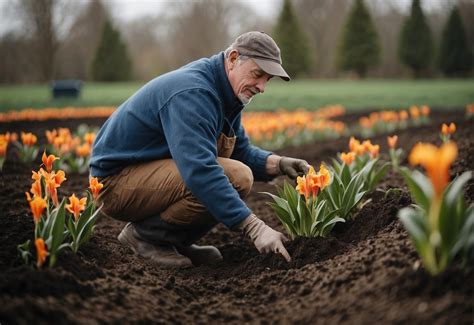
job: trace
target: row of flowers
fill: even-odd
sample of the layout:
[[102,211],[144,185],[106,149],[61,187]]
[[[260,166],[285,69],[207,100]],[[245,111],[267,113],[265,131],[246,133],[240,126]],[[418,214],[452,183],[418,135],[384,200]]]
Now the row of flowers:
[[[96,133],[91,131],[86,125],[81,125],[75,135],[67,128],[62,128],[45,131],[47,141],[46,150],[55,155],[62,157],[61,161],[57,163],[57,168],[63,169],[68,172],[82,174],[87,173],[93,142],[95,141]],[[25,163],[30,163],[35,160],[39,152],[39,147],[37,144],[38,136],[30,132],[21,132],[21,142],[18,138],[18,134],[8,132],[5,134],[0,134],[0,171],[6,158],[9,145],[10,143],[17,148],[17,153],[20,160]]]
[[[97,178],[90,178],[88,191],[84,197],[79,198],[74,194],[60,201],[58,197],[58,190],[67,179],[64,170],[54,170],[54,162],[61,159],[45,152],[42,158],[42,167],[37,171],[32,171],[33,182],[29,192],[25,192],[30,207],[35,226],[34,231],[34,245],[36,253],[36,264],[37,268],[43,267],[48,259],[49,268],[55,265],[59,253],[65,249],[70,248],[73,253],[77,253],[78,249],[89,240],[94,229],[100,207],[97,207],[97,200],[103,185]],[[31,240],[27,240],[25,243],[18,245],[18,249],[25,264],[29,265],[32,259]]]
[[337,223],[349,220],[368,202],[367,195],[375,190],[376,186],[383,178],[390,165],[405,178],[414,203],[409,207],[405,207],[398,212],[398,216],[408,232],[412,241],[422,260],[426,270],[432,275],[436,275],[444,271],[449,264],[456,259],[460,259],[464,266],[472,265],[474,261],[474,243],[472,235],[474,231],[474,204],[466,205],[464,186],[472,177],[472,171],[465,172],[450,182],[449,177],[449,169],[457,156],[457,145],[448,138],[455,130],[455,124],[443,124],[440,135],[444,142],[439,148],[432,144],[418,143],[411,151],[408,157],[409,163],[414,166],[421,165],[426,171],[426,175],[419,171],[399,166],[400,160],[404,153],[402,149],[396,147],[398,139],[396,135],[387,138],[391,161],[385,162],[379,160],[379,145],[372,144],[370,140],[360,141],[353,137],[349,140],[349,152],[339,153],[339,159],[334,159],[331,165],[321,164],[318,173],[312,166],[306,175],[297,178],[297,185],[294,187],[285,182],[282,188],[277,187],[277,195],[265,192],[274,200],[268,203],[274,210],[284,227],[292,238],[299,236],[326,236]]

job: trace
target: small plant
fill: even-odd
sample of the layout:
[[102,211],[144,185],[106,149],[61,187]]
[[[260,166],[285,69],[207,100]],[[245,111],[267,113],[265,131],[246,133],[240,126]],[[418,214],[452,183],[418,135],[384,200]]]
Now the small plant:
[[[66,179],[64,171],[54,169],[53,165],[59,158],[53,155],[47,155],[45,150],[42,157],[43,165],[46,169],[41,168],[38,172],[32,171],[33,183],[29,192],[26,193],[35,225],[34,235],[37,259],[37,267],[41,268],[47,259],[50,267],[54,266],[58,255],[62,250],[69,247],[76,254],[81,245],[88,241],[93,231],[100,208],[96,207],[96,200],[103,185],[95,178],[90,179],[90,190],[84,198],[78,199],[73,193],[69,198],[69,204],[66,204],[66,199],[58,200],[58,189]],[[26,265],[30,260],[30,239],[17,247],[21,256]]]
[[306,175],[297,178],[297,184],[296,188],[291,186],[285,181],[283,188],[277,188],[278,196],[265,192],[275,201],[268,203],[274,210],[287,231],[292,238],[299,236],[313,237],[318,236],[326,236],[332,229],[337,222],[344,222],[344,220],[336,215],[338,211],[329,209],[329,204],[324,200],[322,200],[320,194],[324,193],[331,180],[331,172],[322,164],[317,174],[312,166]]
[[450,123],[449,126],[445,123],[443,123],[441,129],[440,137],[443,143],[446,143],[450,141],[451,135],[455,133],[456,129],[456,125],[454,123]]
[[401,148],[396,148],[398,138],[397,134],[393,136],[389,136],[387,137],[387,141],[389,148],[389,153],[391,160],[392,166],[394,171],[398,171],[400,163],[401,160],[404,154],[403,149]]
[[90,131],[87,125],[80,125],[75,135],[73,135],[69,129],[65,128],[54,129],[46,131],[46,137],[48,141],[48,150],[57,155],[61,155],[62,159],[59,167],[69,173],[84,174],[88,172],[88,169],[92,145],[95,139],[95,133]]
[[21,143],[15,140],[15,144],[18,149],[18,152],[20,160],[25,163],[30,163],[35,160],[38,154],[39,148],[35,145],[37,141],[36,135],[29,133],[21,132]]
[[428,176],[416,170],[412,171],[407,168],[402,168],[401,170],[415,204],[411,207],[404,208],[398,212],[398,216],[407,230],[414,245],[420,256],[427,271],[432,275],[436,275],[444,271],[456,256],[460,256],[465,265],[473,262],[474,252],[474,240],[472,235],[474,228],[474,204],[468,207],[465,201],[463,187],[472,177],[472,171],[465,172],[449,183],[449,168],[457,156],[457,146],[449,141],[438,148],[434,145],[421,143],[416,145],[411,152],[409,158],[410,164],[424,166]]

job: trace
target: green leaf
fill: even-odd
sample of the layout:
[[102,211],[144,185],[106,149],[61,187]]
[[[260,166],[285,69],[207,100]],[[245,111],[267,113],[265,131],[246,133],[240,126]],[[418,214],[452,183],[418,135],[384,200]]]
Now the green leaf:
[[401,168],[400,170],[409,188],[411,195],[413,199],[420,207],[426,211],[429,211],[431,199],[434,195],[433,188],[429,179],[424,175],[418,171],[413,171],[413,172],[406,168]]
[[57,209],[57,212],[53,221],[52,222],[51,232],[50,235],[52,239],[51,246],[52,247],[48,247],[49,251],[51,255],[55,255],[59,247],[63,241],[63,233],[65,225],[65,200],[64,198]]
[[380,168],[373,176],[370,181],[369,186],[370,193],[384,176],[389,168],[390,167],[390,163],[389,162],[385,162]]
[[417,213],[417,211],[411,208],[403,208],[398,212],[398,216],[402,223],[405,227],[411,238],[417,250],[421,256],[421,252],[424,251],[425,247],[429,245],[429,235],[427,230],[428,228],[426,218],[424,218],[422,214]]
[[472,173],[471,171],[467,171],[462,174],[454,179],[449,185],[445,191],[445,195],[448,205],[454,205],[455,200],[460,196],[464,196],[463,192],[463,188],[468,181],[472,178]]

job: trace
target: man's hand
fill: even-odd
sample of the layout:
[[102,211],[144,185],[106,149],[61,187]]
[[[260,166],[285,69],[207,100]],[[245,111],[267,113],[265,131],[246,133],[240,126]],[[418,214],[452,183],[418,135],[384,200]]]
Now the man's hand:
[[282,243],[289,240],[281,233],[272,229],[272,228],[266,225],[263,221],[259,219],[253,214],[252,214],[248,217],[238,225],[238,229],[242,230],[244,234],[248,237],[253,241],[255,246],[260,253],[266,253],[273,252],[281,254],[285,258],[287,262],[291,262],[291,257]]
[[289,157],[281,157],[280,161],[279,162],[279,168],[282,174],[289,176],[293,180],[297,178],[298,176],[302,176],[306,174],[309,170],[310,166],[305,160],[291,158]]

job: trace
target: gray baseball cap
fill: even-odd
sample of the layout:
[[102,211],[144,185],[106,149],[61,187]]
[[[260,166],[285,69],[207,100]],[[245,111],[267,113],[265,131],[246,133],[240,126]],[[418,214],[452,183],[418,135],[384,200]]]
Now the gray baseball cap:
[[258,31],[251,31],[238,36],[232,45],[233,48],[238,50],[240,54],[252,58],[255,62],[262,70],[271,75],[278,76],[287,82],[291,79],[282,66],[281,53],[279,48],[274,40],[266,33]]

